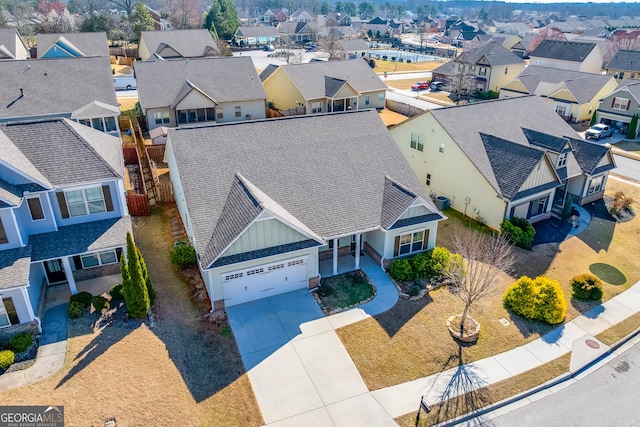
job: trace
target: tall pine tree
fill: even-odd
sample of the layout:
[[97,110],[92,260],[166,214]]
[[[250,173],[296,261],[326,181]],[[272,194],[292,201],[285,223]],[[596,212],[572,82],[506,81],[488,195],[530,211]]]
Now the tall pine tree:
[[228,40],[232,38],[239,26],[239,22],[236,9],[232,0],[214,0],[212,5],[205,17],[203,27],[211,31],[213,35],[218,37],[223,40]]
[[121,259],[121,270],[123,281],[123,291],[129,315],[135,318],[141,318],[147,315],[150,305],[150,299],[145,276],[146,268],[141,265],[141,256],[138,249],[133,242],[132,235],[128,232],[126,237],[127,243],[126,263],[123,256]]

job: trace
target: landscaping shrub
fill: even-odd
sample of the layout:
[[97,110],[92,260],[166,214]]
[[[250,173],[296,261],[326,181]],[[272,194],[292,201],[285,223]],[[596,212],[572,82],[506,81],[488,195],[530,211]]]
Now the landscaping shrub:
[[12,350],[17,353],[20,353],[25,351],[32,345],[33,341],[33,335],[30,333],[25,331],[16,334],[12,336],[9,340],[9,345]]
[[390,274],[393,279],[399,282],[403,282],[415,279],[415,275],[411,266],[410,262],[405,258],[394,260],[391,264],[389,271]]
[[10,365],[14,363],[15,359],[15,355],[13,351],[9,350],[3,350],[5,351],[0,351],[0,369],[5,369],[9,367]]
[[326,297],[332,294],[333,292],[333,288],[330,286],[321,284],[318,289],[318,295],[321,297]]
[[427,277],[430,278],[436,277],[442,275],[443,269],[448,265],[450,257],[450,252],[446,248],[442,247],[435,247],[430,253],[430,257],[427,272]]
[[421,278],[425,278],[429,277],[428,273],[430,268],[432,251],[429,251],[417,254],[408,259],[411,266],[414,277]]
[[84,305],[81,303],[77,301],[72,301],[69,306],[68,309],[68,314],[69,318],[73,319],[78,318],[81,316],[84,309]]
[[602,283],[599,278],[592,274],[585,274],[574,276],[570,281],[573,293],[573,298],[584,301],[593,300],[601,300],[603,294],[602,287]]
[[515,313],[529,319],[544,321],[550,324],[554,324],[561,323],[566,316],[567,305],[561,288],[558,282],[550,279],[543,276],[539,276],[533,280],[526,276],[521,276],[506,292],[503,297],[503,302],[507,308],[511,310]]
[[94,296],[91,301],[91,303],[93,306],[96,312],[101,313],[102,313],[102,310],[106,308],[107,310],[110,308],[110,304],[108,300],[105,298],[101,296]]
[[518,217],[512,217],[514,218],[504,220],[501,225],[501,232],[511,241],[518,246],[527,249],[531,249],[535,233],[534,227],[529,223],[527,219]]
[[196,255],[195,248],[185,242],[180,243],[182,244],[176,244],[172,249],[170,255],[170,259],[173,264],[180,266],[192,265],[196,263]]
[[119,301],[124,300],[124,296],[122,292],[122,288],[123,290],[122,284],[116,284],[110,288],[109,293],[113,301]]
[[630,207],[634,200],[623,192],[619,191],[614,194],[612,204],[610,208],[610,214],[615,215],[624,209]]
[[89,307],[91,303],[92,295],[88,292],[80,292],[76,294],[71,296],[70,301],[71,303],[76,302],[82,304],[83,308],[85,308]]
[[413,283],[409,288],[407,292],[409,296],[413,297],[418,296],[420,292],[423,288],[420,284],[416,283]]

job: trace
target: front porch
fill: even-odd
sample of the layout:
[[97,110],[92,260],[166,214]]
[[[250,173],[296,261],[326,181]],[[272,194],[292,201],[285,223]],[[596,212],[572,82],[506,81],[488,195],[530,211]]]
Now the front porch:
[[329,277],[363,269],[365,266],[370,267],[374,266],[379,268],[379,266],[368,254],[364,253],[360,256],[359,263],[356,267],[355,253],[337,256],[337,271],[334,271],[334,264],[332,258],[324,259],[319,260],[319,271],[321,278]]
[[[122,276],[119,274],[112,274],[79,281],[75,283],[78,292],[88,292],[92,295],[101,295],[108,292],[113,285],[122,283]],[[46,300],[45,304],[47,308],[70,302],[71,292],[70,286],[66,283],[63,284],[49,285],[46,290]]]

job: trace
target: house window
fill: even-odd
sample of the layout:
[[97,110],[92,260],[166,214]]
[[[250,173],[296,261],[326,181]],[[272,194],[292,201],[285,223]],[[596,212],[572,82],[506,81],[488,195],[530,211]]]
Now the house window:
[[413,232],[401,235],[396,237],[396,247],[394,250],[394,256],[404,255],[421,251],[426,247],[426,238],[429,234],[424,229],[419,231]]
[[383,102],[385,97],[384,93],[380,93],[379,92],[378,97],[379,102]]
[[206,115],[206,120],[209,121],[215,121],[215,117],[214,108],[207,108],[205,109]]
[[485,67],[480,67],[478,74],[480,76],[486,76],[487,70]]
[[367,95],[365,97],[365,105],[369,105],[370,103],[370,97],[371,96]]
[[242,116],[241,107],[242,106],[235,106],[235,117],[240,117]]
[[557,167],[562,167],[566,165],[567,159],[567,153],[563,153],[558,156]]
[[155,112],[154,114],[155,124],[160,125],[165,124],[169,124],[170,119],[169,118],[169,113],[167,112]]
[[93,128],[104,132],[104,125],[102,119],[103,118],[93,118],[92,121],[92,126]]
[[424,145],[424,135],[419,134],[415,132],[411,132],[411,138],[410,147],[419,151],[423,151]]
[[115,249],[105,251],[97,252],[81,255],[80,256],[81,265],[83,269],[85,269],[102,265],[109,264],[118,263],[118,257]]
[[4,244],[8,243],[8,237],[7,237],[5,229],[3,225],[2,219],[0,217],[0,244]]
[[[188,123],[193,123],[209,121],[214,121],[212,112],[212,108],[198,108],[200,109],[180,110],[177,111],[179,124]],[[210,110],[209,112],[206,110]]]
[[101,187],[93,187],[93,188],[71,191],[65,191],[64,195],[66,199],[67,208],[70,216],[72,217],[98,213],[106,212],[106,205],[104,195]]
[[187,114],[187,118],[189,123],[193,123],[197,122],[197,116],[198,118],[197,110],[188,110]]
[[79,119],[78,122],[83,125],[91,127],[91,120],[89,119]]
[[27,198],[27,202],[31,216],[32,221],[36,221],[41,220],[45,218],[40,198],[38,197]]
[[625,98],[619,98],[615,97],[612,103],[612,108],[614,109],[621,110],[625,110],[625,111],[629,109],[630,100],[629,100]]
[[3,298],[0,302],[0,327],[3,327],[18,324],[20,324],[16,309],[11,297],[6,297],[8,298]]
[[328,247],[329,249],[333,249],[334,245],[334,240],[332,239],[331,238],[328,242]]
[[529,204],[529,208],[528,212],[527,217],[528,218],[534,217],[545,213],[547,208],[548,196],[545,196],[535,200],[532,200]]
[[232,279],[234,279],[243,277],[243,273],[234,273],[236,274],[231,274],[227,275],[224,277],[224,281],[234,280]]
[[[105,128],[106,132],[112,132],[117,130],[115,117],[106,117],[104,118],[105,124]],[[168,118],[168,112],[167,114],[167,120]]]
[[431,178],[431,174],[427,174],[426,179],[426,185],[429,186],[430,186]]
[[322,102],[313,102],[312,105],[312,112],[313,114],[322,112]]
[[589,195],[600,191],[603,189],[604,177],[602,174],[601,176],[594,178],[591,179],[588,190],[587,195]]
[[183,110],[179,110],[181,111],[178,111],[178,123],[182,124],[183,123],[187,123],[187,112]]
[[224,114],[223,107],[217,107],[216,109],[216,113],[217,119],[222,119],[224,118]]
[[568,106],[559,104],[555,106],[555,110],[557,114],[563,117],[566,117],[568,114],[567,107]]

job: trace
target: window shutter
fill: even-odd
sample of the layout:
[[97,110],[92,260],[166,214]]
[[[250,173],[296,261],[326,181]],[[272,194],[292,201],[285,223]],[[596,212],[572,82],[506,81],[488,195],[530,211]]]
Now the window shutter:
[[3,244],[8,243],[8,239],[1,219],[0,217],[0,244]]
[[81,258],[80,256],[76,255],[77,256],[73,256],[73,260],[76,270],[82,270],[83,268]]
[[614,97],[612,101],[611,107],[613,108],[614,107],[616,98]]
[[429,229],[425,229],[424,231],[423,246],[423,250],[427,250],[428,248],[429,234],[430,230]]
[[114,209],[110,191],[110,187],[107,185],[103,185],[102,188],[104,198],[105,202],[106,210],[109,212],[113,211]]
[[629,110],[630,106],[630,102],[631,103],[629,99],[627,102],[626,110]]
[[62,218],[69,218],[69,213],[68,208],[63,190],[56,193],[56,194]]
[[394,257],[398,256],[399,250],[400,236],[396,236],[395,238],[394,245]]

